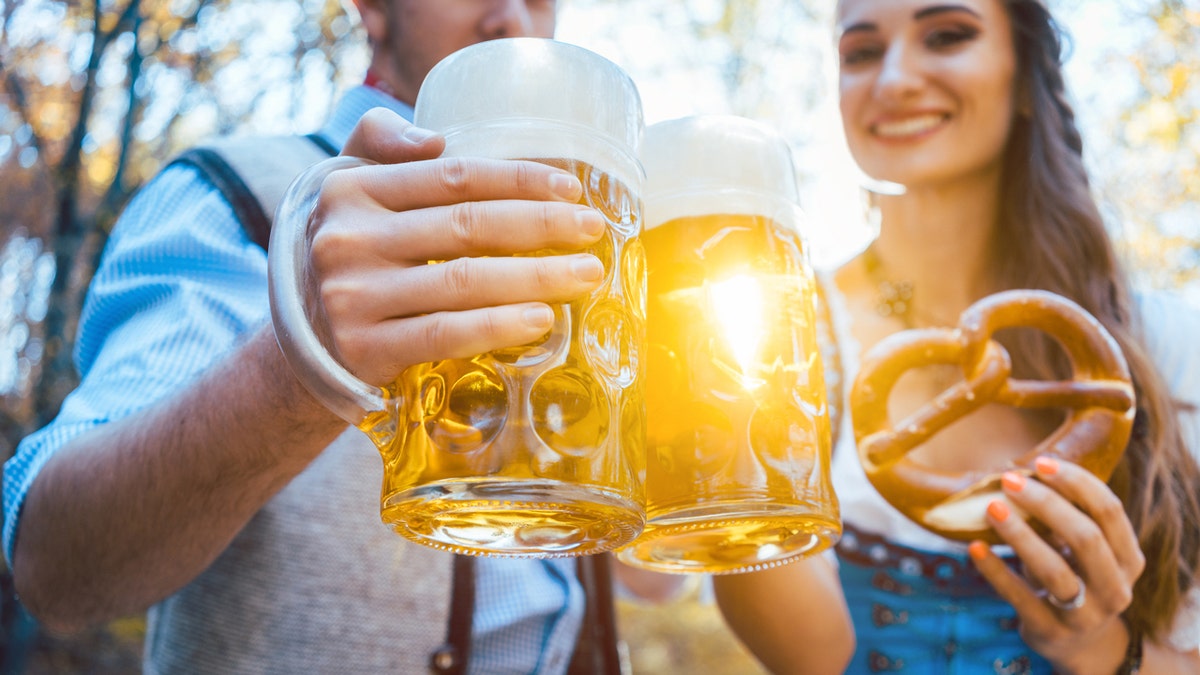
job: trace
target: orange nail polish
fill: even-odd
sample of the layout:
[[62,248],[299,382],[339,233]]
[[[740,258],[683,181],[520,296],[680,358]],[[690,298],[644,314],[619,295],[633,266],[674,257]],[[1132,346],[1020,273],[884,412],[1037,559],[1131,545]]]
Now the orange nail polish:
[[998,522],[1003,522],[1009,517],[1010,513],[1009,507],[1005,502],[998,500],[992,500],[987,507],[987,512],[992,518]]
[[968,553],[971,558],[977,562],[983,560],[988,556],[989,548],[983,541],[975,540],[968,547]]
[[1054,475],[1059,469],[1059,464],[1057,460],[1047,457],[1040,457],[1035,460],[1035,466],[1038,472],[1044,475]]
[[1010,471],[1003,474],[1001,482],[1006,489],[1012,492],[1019,492],[1025,487],[1026,481],[1026,477],[1022,474]]

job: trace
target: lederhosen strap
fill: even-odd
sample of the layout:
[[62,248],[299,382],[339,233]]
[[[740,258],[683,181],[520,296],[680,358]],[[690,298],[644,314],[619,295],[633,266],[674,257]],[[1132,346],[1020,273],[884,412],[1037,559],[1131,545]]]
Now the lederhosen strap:
[[578,640],[568,671],[568,675],[619,675],[622,671],[616,631],[616,619],[612,588],[611,555],[601,554],[581,557],[576,560],[576,571],[584,590],[586,599],[585,613]]
[[[568,675],[620,675],[622,671],[616,631],[616,620],[612,589],[611,557],[607,555],[582,556],[576,560],[576,573],[585,592],[585,611],[579,634],[568,670]],[[432,671],[441,675],[460,675],[465,672],[469,659],[471,627],[474,610],[475,588],[474,572],[475,557],[456,555],[454,561],[453,586],[447,630],[446,642],[431,655],[430,666]]]
[[[323,159],[338,154],[337,149],[316,133],[305,136],[286,136],[255,138],[253,152],[240,149],[249,145],[247,141],[235,138],[223,139],[209,145],[192,148],[179,155],[172,163],[188,164],[200,170],[228,201],[241,225],[252,240],[266,251],[268,246],[275,207],[289,184],[305,168]],[[309,142],[297,142],[302,138]]]
[[[268,249],[274,210],[286,187],[304,168],[339,151],[318,134],[267,139],[278,152],[264,152],[260,146],[251,155],[237,150],[244,146],[234,139],[212,146],[192,148],[179,156],[171,163],[184,163],[196,167],[223,194],[249,237],[264,250]],[[578,558],[576,570],[586,596],[585,615],[569,671],[571,675],[617,675],[621,674],[612,591],[611,562],[606,554]],[[466,672],[470,654],[471,629],[475,606],[475,558],[456,554],[453,558],[452,586],[445,642],[429,656],[431,672],[447,675],[460,675]],[[243,176],[250,176],[256,185],[248,185]],[[308,143],[296,143],[305,138]]]
[[470,655],[470,637],[475,604],[475,558],[462,555],[454,555],[450,611],[448,616],[445,643],[431,654],[430,667],[432,672],[447,675],[462,675],[466,670]]

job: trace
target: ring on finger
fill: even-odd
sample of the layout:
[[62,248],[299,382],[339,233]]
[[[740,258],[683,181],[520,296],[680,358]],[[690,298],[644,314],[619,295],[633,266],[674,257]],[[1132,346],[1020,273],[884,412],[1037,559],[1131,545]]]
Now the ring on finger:
[[1072,597],[1066,600],[1060,599],[1048,591],[1044,591],[1044,596],[1047,602],[1058,609],[1064,611],[1071,611],[1076,610],[1083,606],[1086,598],[1086,587],[1082,578],[1077,575],[1078,589],[1077,593]]

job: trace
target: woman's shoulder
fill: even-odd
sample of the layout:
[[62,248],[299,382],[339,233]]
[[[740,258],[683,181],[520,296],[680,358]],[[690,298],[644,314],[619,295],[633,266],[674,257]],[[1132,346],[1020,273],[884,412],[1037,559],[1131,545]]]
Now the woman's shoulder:
[[1177,292],[1159,291],[1143,291],[1135,293],[1140,322],[1138,327],[1148,355],[1166,384],[1172,398],[1180,403],[1179,418],[1186,445],[1200,462],[1200,351],[1195,348],[1196,339],[1200,334],[1200,308]]
[[1138,314],[1138,329],[1150,356],[1175,391],[1175,384],[1200,384],[1200,352],[1194,348],[1200,332],[1200,307],[1188,300],[1180,293],[1161,290],[1142,290],[1134,293]]
[[1134,290],[1133,295],[1141,320],[1148,326],[1160,325],[1181,320],[1192,328],[1200,325],[1200,299],[1195,299],[1181,291],[1174,290],[1141,288]]

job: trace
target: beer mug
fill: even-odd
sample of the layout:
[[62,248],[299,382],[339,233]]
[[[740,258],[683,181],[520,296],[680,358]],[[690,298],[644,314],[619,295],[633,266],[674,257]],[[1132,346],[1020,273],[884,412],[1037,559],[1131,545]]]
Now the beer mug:
[[362,161],[337,157],[298,179],[280,209],[270,251],[273,317],[286,355],[311,391],[331,409],[366,433],[380,450],[384,464],[380,517],[400,534],[416,542],[457,553],[508,557],[581,555],[606,551],[632,540],[644,525],[644,374],[645,268],[640,240],[642,168],[636,155],[643,127],[640,98],[633,81],[614,64],[585,49],[546,39],[516,38],[483,42],[450,55],[431,70],[417,96],[415,124],[445,134],[445,155],[536,160],[576,173],[585,188],[581,202],[596,208],[607,220],[607,234],[588,250],[605,264],[603,285],[585,297],[556,307],[553,329],[537,342],[476,356],[414,365],[382,391],[357,380],[334,360],[312,331],[298,291],[306,248],[304,227],[322,177],[333,169]]
[[784,140],[769,128],[739,117],[711,115],[690,117],[650,125],[643,139],[642,160],[646,171],[644,244],[648,274],[647,335],[647,523],[642,535],[617,553],[622,562],[663,572],[731,573],[772,567],[824,549],[836,542],[841,532],[840,515],[830,479],[830,423],[815,324],[815,281],[798,228],[797,188],[790,152]]

